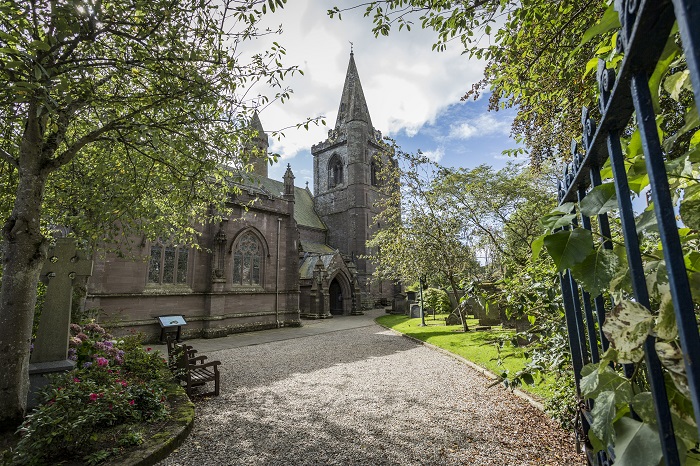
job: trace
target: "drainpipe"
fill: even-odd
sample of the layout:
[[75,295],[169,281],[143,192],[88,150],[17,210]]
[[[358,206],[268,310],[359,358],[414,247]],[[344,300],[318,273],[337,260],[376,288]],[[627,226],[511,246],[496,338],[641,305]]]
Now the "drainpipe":
[[281,323],[279,317],[279,280],[280,258],[280,246],[281,226],[282,218],[277,217],[278,225],[277,233],[276,260],[276,272],[275,295],[275,312],[276,318],[277,328],[281,328]]

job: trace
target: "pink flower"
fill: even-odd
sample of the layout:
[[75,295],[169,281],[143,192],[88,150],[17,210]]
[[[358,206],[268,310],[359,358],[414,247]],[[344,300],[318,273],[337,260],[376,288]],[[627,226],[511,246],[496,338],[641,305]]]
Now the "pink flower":
[[107,366],[109,363],[109,362],[106,358],[102,357],[99,357],[95,360],[98,365],[98,366],[103,367]]
[[97,400],[98,396],[98,395],[94,393],[90,393],[89,397],[91,402],[92,400],[93,402]]
[[80,383],[80,379],[78,378],[73,378],[74,383]]
[[89,338],[87,335],[81,332],[76,335],[76,338],[83,342],[88,340]]
[[150,351],[149,352],[153,349],[151,347],[147,347],[146,351]]
[[134,400],[130,400],[129,403],[129,405],[133,406],[135,403],[135,401]]

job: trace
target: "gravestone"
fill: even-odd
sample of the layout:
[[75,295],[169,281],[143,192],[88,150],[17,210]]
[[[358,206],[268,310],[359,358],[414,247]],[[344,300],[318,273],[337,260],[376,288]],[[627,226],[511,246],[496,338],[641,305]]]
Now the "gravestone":
[[55,246],[49,249],[46,260],[41,272],[41,281],[47,284],[46,294],[33,351],[30,360],[29,370],[31,387],[28,403],[30,407],[35,403],[34,396],[37,389],[46,384],[45,374],[70,370],[74,368],[75,363],[67,358],[70,329],[70,321],[74,278],[91,276],[93,263],[88,259],[82,251],[78,251],[74,240],[70,238],[58,238]]
[[420,317],[420,305],[418,304],[411,304],[410,307],[410,317],[412,318],[416,318]]

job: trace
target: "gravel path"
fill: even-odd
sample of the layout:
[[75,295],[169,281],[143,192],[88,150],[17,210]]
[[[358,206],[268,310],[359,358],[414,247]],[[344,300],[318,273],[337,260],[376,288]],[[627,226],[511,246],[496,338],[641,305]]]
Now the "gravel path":
[[308,337],[213,352],[208,357],[222,361],[222,396],[197,402],[195,427],[185,443],[160,465],[167,465],[485,465],[584,465],[583,457],[576,454],[570,435],[560,429],[541,412],[499,386],[487,388],[491,380],[448,356],[420,345],[373,324],[369,326]]

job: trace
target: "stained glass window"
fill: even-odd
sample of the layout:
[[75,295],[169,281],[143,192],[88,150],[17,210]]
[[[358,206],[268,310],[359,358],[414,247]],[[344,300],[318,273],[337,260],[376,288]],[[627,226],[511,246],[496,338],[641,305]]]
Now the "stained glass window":
[[237,285],[259,285],[261,282],[261,264],[262,248],[254,233],[248,232],[239,240],[233,255],[233,283]]

